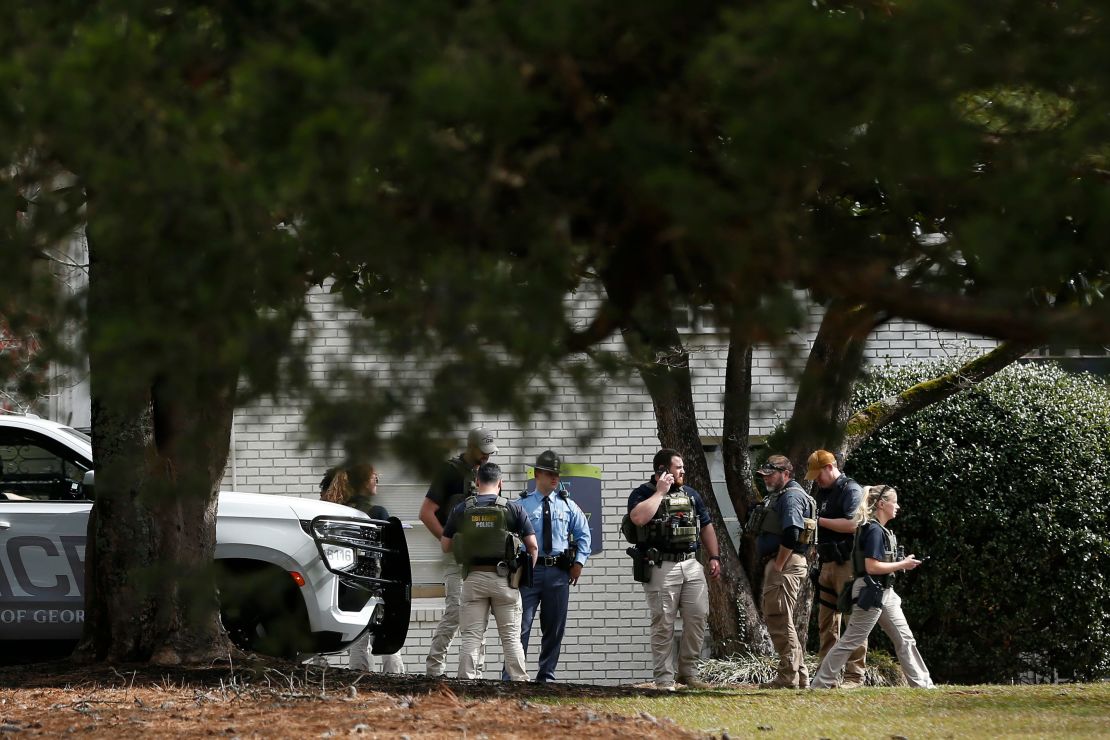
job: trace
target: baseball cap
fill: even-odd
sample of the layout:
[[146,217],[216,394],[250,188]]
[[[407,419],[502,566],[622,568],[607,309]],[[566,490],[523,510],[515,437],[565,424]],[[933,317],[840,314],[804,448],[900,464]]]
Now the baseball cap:
[[756,472],[762,476],[772,475],[776,472],[785,472],[783,471],[793,472],[793,467],[791,461],[786,457],[782,455],[771,455]]
[[498,452],[498,448],[491,433],[487,430],[483,428],[474,428],[468,433],[467,446],[479,448],[483,454],[494,454]]
[[837,465],[836,457],[830,452],[826,450],[820,449],[811,454],[808,459],[807,466],[807,472],[805,476],[805,480],[814,480],[826,465]]

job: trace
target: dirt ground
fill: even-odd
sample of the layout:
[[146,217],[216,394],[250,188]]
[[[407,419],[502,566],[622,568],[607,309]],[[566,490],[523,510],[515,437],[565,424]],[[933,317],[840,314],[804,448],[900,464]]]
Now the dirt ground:
[[544,737],[607,738],[697,738],[672,722],[645,715],[626,717],[567,706],[554,707],[533,703],[535,696],[594,697],[654,693],[653,689],[566,684],[510,684],[494,681],[435,680],[417,676],[385,676],[267,661],[201,669],[85,666],[64,662],[0,668],[0,735],[27,737],[68,735],[120,738],[161,736],[288,737],[333,737],[359,735],[370,738],[405,738],[455,737],[478,738]]

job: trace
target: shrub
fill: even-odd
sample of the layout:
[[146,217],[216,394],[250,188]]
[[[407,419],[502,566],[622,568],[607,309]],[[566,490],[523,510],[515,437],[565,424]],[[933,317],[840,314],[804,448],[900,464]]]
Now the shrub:
[[[1085,679],[1110,675],[1110,393],[1100,378],[1066,373],[1053,365],[1027,364],[1012,366],[978,386],[883,429],[856,451],[845,470],[862,484],[887,483],[897,487],[903,508],[893,528],[908,552],[932,557],[923,567],[898,577],[896,587],[904,599],[904,609],[928,665],[937,677],[960,682],[1009,680],[1026,671]],[[877,370],[857,388],[857,403],[867,403],[950,369],[937,364]]]

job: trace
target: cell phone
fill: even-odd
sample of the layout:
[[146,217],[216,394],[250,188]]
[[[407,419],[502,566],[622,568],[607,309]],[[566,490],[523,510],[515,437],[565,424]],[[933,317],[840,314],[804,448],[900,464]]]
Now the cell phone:
[[916,558],[921,562],[924,563],[924,562],[929,560],[931,557],[927,555]]
[[657,476],[661,476],[666,473],[666,468],[662,466],[661,466],[657,468],[656,473]]

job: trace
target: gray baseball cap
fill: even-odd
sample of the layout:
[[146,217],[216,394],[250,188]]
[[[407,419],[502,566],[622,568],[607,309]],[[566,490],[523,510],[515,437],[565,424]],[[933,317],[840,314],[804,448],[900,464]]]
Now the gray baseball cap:
[[498,448],[491,433],[484,428],[474,428],[468,433],[467,444],[468,448],[473,447],[480,449],[483,454],[497,454]]

